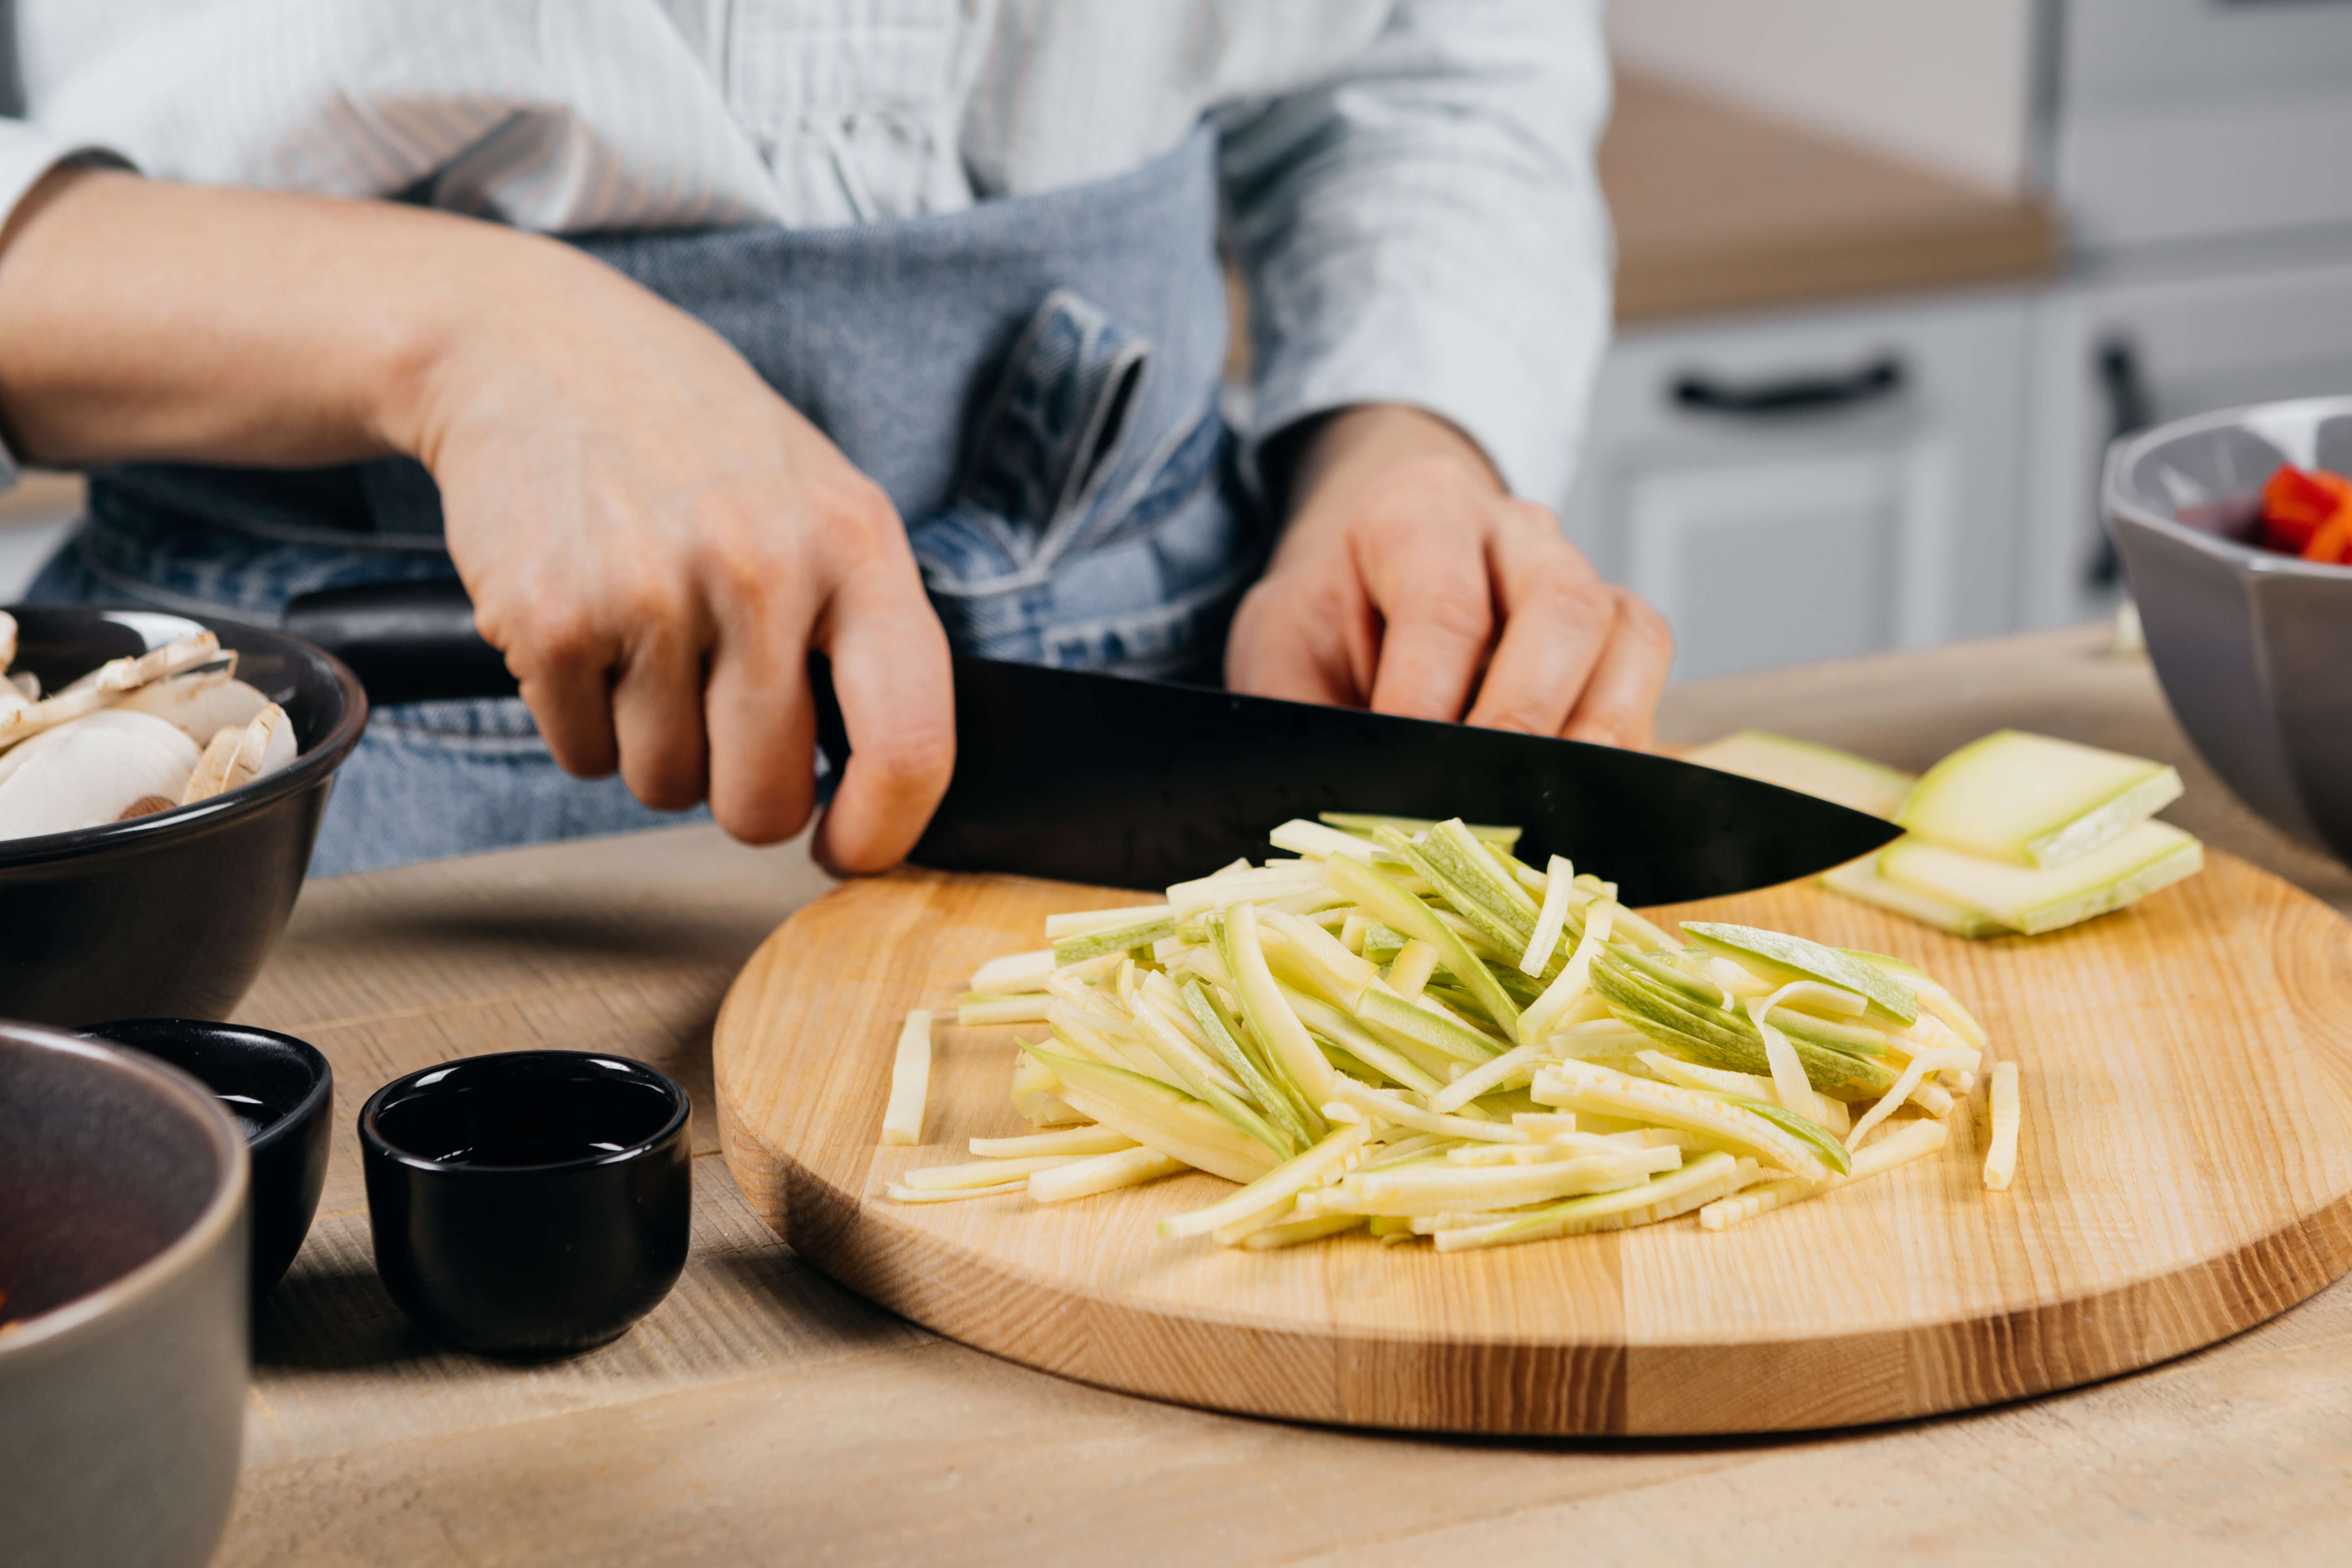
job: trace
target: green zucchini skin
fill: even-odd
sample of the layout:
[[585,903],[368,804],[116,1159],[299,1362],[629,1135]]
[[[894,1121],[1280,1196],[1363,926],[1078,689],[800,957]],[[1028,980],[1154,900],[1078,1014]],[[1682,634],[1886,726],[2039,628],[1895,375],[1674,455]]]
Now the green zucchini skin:
[[[1596,956],[1591,971],[1591,985],[1617,1018],[1706,1065],[1769,1078],[1770,1068],[1760,1032],[1745,1016],[1694,1004],[1685,995],[1652,982],[1612,950]],[[1893,1086],[1896,1076],[1882,1064],[1818,1045],[1791,1033],[1790,1039],[1811,1087],[1821,1092],[1849,1100],[1878,1098]]]

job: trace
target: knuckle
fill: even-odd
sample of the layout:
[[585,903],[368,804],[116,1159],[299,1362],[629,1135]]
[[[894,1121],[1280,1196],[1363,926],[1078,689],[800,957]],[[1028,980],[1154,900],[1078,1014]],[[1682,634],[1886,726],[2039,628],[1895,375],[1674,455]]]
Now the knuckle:
[[903,530],[896,509],[880,485],[853,468],[827,482],[821,500],[821,510],[829,522],[845,526],[851,536],[870,548],[876,542],[902,537]]
[[585,605],[568,597],[532,601],[505,623],[512,626],[512,640],[507,645],[510,658],[518,658],[532,668],[566,667],[588,662],[599,654],[603,639],[598,623]]

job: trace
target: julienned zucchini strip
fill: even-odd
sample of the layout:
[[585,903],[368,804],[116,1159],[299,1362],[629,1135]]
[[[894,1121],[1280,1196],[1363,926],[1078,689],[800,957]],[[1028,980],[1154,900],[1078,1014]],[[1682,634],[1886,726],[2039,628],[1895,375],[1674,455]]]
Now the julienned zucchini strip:
[[[1941,1117],[1959,1110],[1988,1044],[1981,1027],[1948,991],[1906,963],[1741,926],[1692,926],[1687,947],[1615,901],[1613,886],[1554,857],[1540,870],[1515,855],[1516,830],[1344,815],[1284,825],[1276,837],[1301,858],[1236,866],[1168,889],[1166,903],[1055,916],[1051,948],[982,966],[958,1021],[966,1027],[1044,1020],[1053,1040],[1022,1049],[1012,1083],[1014,1110],[1045,1133],[972,1142],[978,1163],[896,1173],[882,1189],[907,1203],[984,1202],[1025,1192],[1040,1203],[1122,1202],[1120,1189],[1196,1170],[1238,1184],[1160,1222],[1163,1236],[1258,1251],[1350,1235],[1453,1252],[1661,1222],[1700,1210],[1714,1229],[1876,1175],[1941,1146]],[[2014,1127],[2013,1067],[2003,1063],[2000,1129]]]

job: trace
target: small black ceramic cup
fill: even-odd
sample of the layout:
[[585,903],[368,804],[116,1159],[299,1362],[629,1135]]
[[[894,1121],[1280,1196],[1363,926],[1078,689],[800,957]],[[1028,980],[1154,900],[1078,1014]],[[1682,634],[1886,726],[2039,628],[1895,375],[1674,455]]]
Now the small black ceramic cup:
[[328,1163],[334,1075],[325,1057],[305,1041],[268,1030],[194,1019],[146,1018],[97,1025],[80,1034],[126,1047],[179,1068],[209,1087],[246,1135],[251,1163],[251,1289],[257,1302],[277,1284],[299,1252],[315,1215]]
[[612,1342],[664,1298],[679,1276],[687,1255],[690,1204],[689,1098],[672,1079],[645,1064],[616,1057],[561,1051],[530,1051],[469,1058],[410,1073],[381,1088],[362,1107],[359,1125],[377,1269],[394,1301],[418,1324],[446,1342],[484,1354],[553,1358]]

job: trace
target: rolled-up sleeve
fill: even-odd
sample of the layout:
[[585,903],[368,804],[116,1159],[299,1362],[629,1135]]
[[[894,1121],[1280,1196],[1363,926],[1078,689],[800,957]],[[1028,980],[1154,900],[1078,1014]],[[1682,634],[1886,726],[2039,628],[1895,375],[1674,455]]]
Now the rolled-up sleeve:
[[[121,156],[109,149],[53,136],[37,125],[19,119],[0,117],[0,233],[13,221],[17,206],[45,175],[59,166],[72,164],[130,166]],[[4,442],[0,442],[0,491],[15,486],[19,476],[18,464]]]
[[1381,35],[1341,72],[1298,91],[1229,109],[1220,116],[1229,234],[1248,282],[1254,374],[1248,451],[1299,420],[1358,403],[1417,405],[1448,419],[1478,441],[1515,493],[1550,505],[1564,497],[1578,455],[1584,415],[1610,324],[1611,237],[1593,168],[1593,145],[1608,110],[1609,85],[1599,0],[1399,0]]

